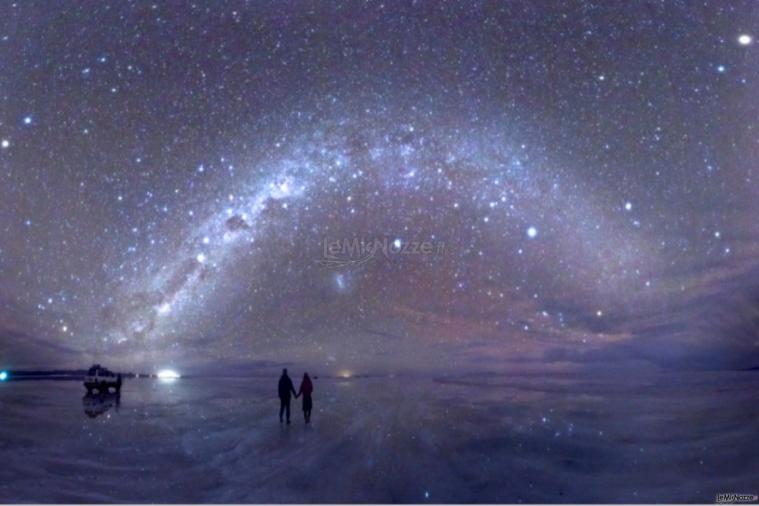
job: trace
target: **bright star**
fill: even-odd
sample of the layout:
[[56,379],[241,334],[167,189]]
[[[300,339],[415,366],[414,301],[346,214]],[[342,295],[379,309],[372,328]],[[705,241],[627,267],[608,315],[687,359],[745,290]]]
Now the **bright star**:
[[2,371],[1,373],[0,371],[0,381],[6,381],[8,377],[8,373],[6,371]]
[[632,209],[632,203],[630,202],[626,202],[624,207],[626,211],[631,211]]
[[335,282],[339,291],[344,291],[346,287],[346,283],[345,278],[343,274],[336,274],[335,278]]
[[26,125],[30,125],[32,122],[32,117],[30,116],[26,116],[25,118],[24,116],[23,123]]
[[202,253],[201,253],[196,256],[196,258],[197,262],[202,264],[203,263],[206,261],[206,255]]
[[738,41],[740,45],[746,46],[751,44],[753,40],[751,36],[747,34],[742,34],[738,37]]
[[530,238],[534,238],[536,237],[538,232],[536,228],[534,226],[530,226],[527,230],[527,236]]
[[10,141],[6,139],[2,139],[2,141],[0,141],[0,146],[4,149],[9,147],[10,145]]

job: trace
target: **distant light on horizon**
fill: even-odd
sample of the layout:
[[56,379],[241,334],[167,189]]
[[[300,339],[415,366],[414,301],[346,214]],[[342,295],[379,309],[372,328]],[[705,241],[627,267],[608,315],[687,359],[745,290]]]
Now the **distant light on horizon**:
[[337,374],[342,378],[351,378],[352,375],[350,371],[348,370],[342,370]]
[[162,380],[167,381],[175,380],[181,378],[181,375],[175,371],[170,369],[162,369],[157,374],[158,379]]

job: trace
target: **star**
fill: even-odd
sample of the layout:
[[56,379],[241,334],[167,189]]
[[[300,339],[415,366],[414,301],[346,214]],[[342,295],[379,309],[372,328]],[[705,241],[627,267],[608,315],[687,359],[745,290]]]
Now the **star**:
[[341,273],[337,273],[334,278],[337,288],[339,292],[343,292],[346,290],[347,286],[345,276]]
[[[34,335],[2,348],[5,362],[79,365],[96,356],[136,371],[166,365],[205,371],[230,363],[242,369],[287,362],[334,376],[336,363],[351,370],[446,375],[496,373],[513,365],[538,372],[614,370],[618,362],[636,373],[642,357],[653,367],[755,367],[747,304],[754,292],[757,268],[756,128],[750,120],[757,76],[751,20],[757,15],[749,4],[705,3],[697,17],[681,2],[657,10],[656,23],[637,5],[588,1],[579,17],[554,2],[484,6],[476,2],[318,2],[284,12],[275,2],[217,2],[230,8],[113,2],[111,7],[36,10],[31,2],[16,2],[8,14],[14,29],[0,34],[2,54],[13,56],[14,72],[4,73],[0,130],[0,242],[0,335]],[[549,436],[569,434],[551,413]],[[618,27],[634,27],[636,38],[625,37]],[[473,497],[435,494],[442,501]],[[487,497],[517,497],[494,489]]]

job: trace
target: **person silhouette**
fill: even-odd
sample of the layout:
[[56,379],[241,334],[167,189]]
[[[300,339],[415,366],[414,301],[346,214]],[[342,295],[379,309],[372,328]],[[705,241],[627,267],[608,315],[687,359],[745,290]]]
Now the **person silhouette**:
[[290,424],[290,410],[291,394],[297,395],[292,382],[288,375],[286,367],[282,370],[282,375],[279,380],[278,389],[278,394],[281,402],[279,414],[280,423],[283,423],[283,414],[286,414],[287,424]]
[[304,375],[296,398],[302,394],[303,396],[302,407],[306,424],[310,423],[310,419],[313,403],[312,401],[313,385],[307,371]]

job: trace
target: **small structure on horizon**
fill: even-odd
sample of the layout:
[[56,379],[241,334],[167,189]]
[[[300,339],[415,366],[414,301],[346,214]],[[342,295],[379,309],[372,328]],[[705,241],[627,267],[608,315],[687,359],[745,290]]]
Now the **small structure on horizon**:
[[87,390],[88,394],[92,394],[94,390],[101,394],[107,394],[112,387],[119,394],[122,383],[122,378],[121,374],[116,374],[98,364],[94,364],[87,372],[84,379],[84,385]]

